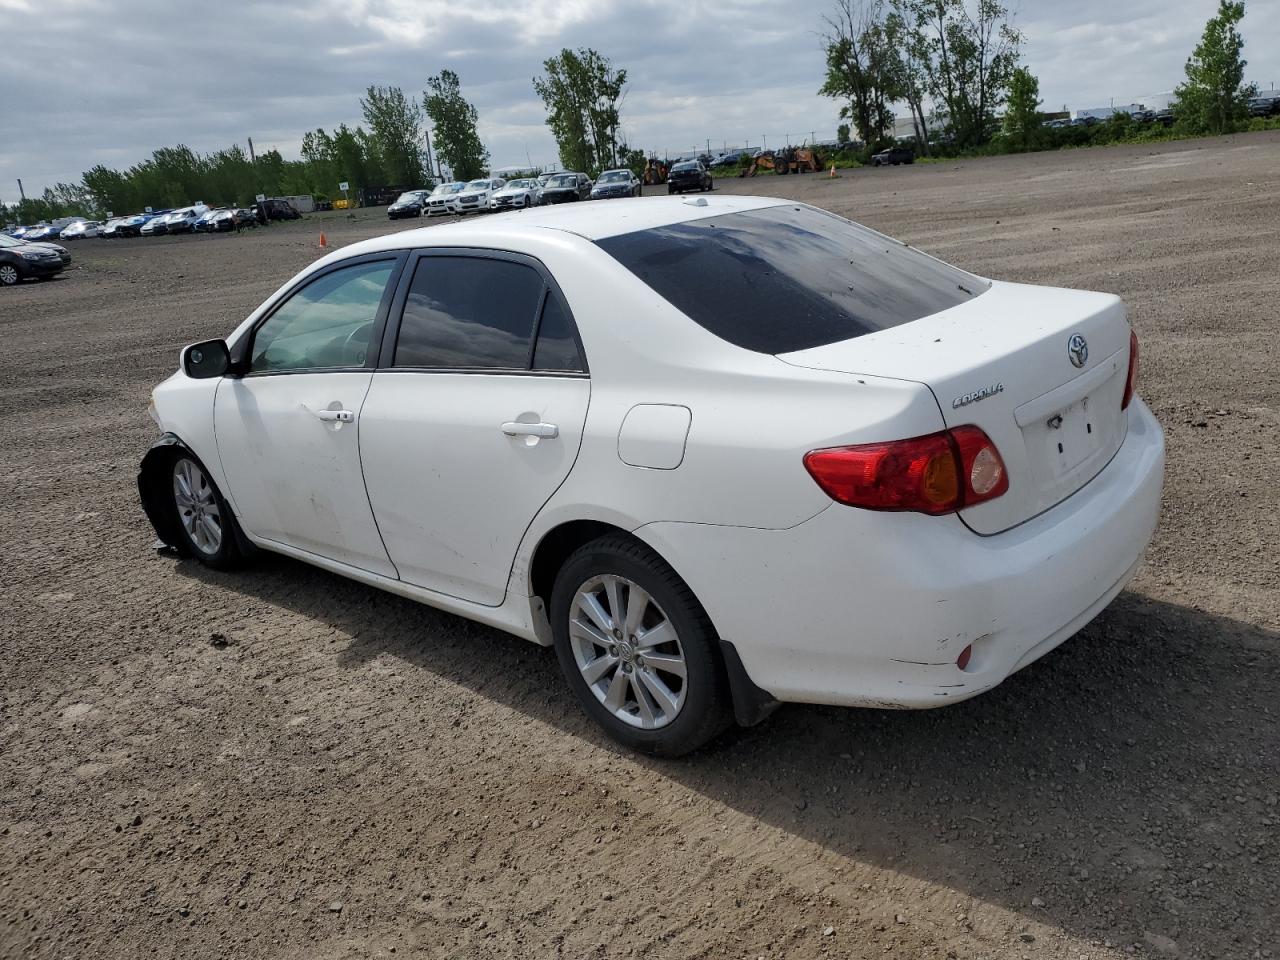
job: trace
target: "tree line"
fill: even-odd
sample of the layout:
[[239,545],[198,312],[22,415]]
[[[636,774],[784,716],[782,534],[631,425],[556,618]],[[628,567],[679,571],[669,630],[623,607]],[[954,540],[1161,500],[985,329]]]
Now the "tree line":
[[1243,39],[1238,27],[1245,14],[1245,0],[1222,0],[1185,67],[1186,78],[1175,91],[1173,128],[1155,125],[1142,129],[1124,114],[1091,128],[1045,129],[1037,78],[1020,62],[1025,39],[1002,0],[836,0],[822,39],[827,71],[819,93],[840,103],[840,139],[847,140],[856,132],[867,154],[894,141],[897,105],[905,106],[912,123],[916,148],[923,155],[1005,152],[1082,145],[1132,139],[1159,139],[1235,132],[1249,124],[1248,101],[1257,91],[1244,81]]
[[[463,95],[461,80],[453,70],[444,69],[427,79],[421,99],[393,86],[369,86],[360,101],[363,124],[304,132],[298,160],[285,160],[276,148],[251,154],[238,144],[203,155],[183,145],[158,149],[148,158],[122,171],[98,165],[85,172],[79,184],[60,183],[11,207],[0,206],[0,222],[32,223],[67,216],[94,216],[179,206],[193,202],[247,204],[257,195],[311,195],[323,200],[335,196],[340,182],[346,182],[353,197],[374,186],[431,187],[439,176],[465,181],[486,175],[491,157],[480,136],[478,109]],[[564,50],[543,63],[543,74],[533,80],[533,88],[547,107],[547,123],[557,143],[562,166],[591,173],[628,161],[639,171],[644,156],[619,142],[620,113],[628,74],[595,49]]]

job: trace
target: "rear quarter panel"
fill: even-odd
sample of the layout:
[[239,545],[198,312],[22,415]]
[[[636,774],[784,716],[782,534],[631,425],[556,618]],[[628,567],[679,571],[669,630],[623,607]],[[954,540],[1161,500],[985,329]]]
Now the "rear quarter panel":
[[[521,550],[525,559],[548,530],[570,520],[595,519],[631,530],[659,520],[774,529],[790,528],[821,512],[832,503],[803,468],[803,455],[815,448],[930,433],[942,428],[941,416],[931,393],[922,385],[899,380],[797,368],[771,356],[737,348],[705,331],[593,244],[567,243],[539,254],[558,281],[577,322],[590,370],[593,390],[580,454],[571,474],[534,521]],[[629,412],[638,404],[679,405],[692,411],[683,458],[674,470],[627,465],[619,456],[619,431]],[[666,558],[679,570],[680,558]]]

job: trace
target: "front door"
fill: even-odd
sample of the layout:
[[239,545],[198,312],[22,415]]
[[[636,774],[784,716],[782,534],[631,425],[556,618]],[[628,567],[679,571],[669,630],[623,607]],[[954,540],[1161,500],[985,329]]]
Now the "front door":
[[220,382],[215,401],[215,429],[218,451],[233,505],[244,528],[255,536],[392,578],[397,574],[382,543],[364,487],[360,463],[360,413],[373,376],[371,352],[376,350],[398,261],[394,258],[359,261],[322,273],[285,299],[252,333],[247,374]]
[[572,321],[561,297],[538,264],[515,255],[433,252],[416,260],[390,362],[376,372],[361,415],[361,455],[369,497],[390,556],[404,581],[456,597],[492,606],[501,605],[517,547],[533,518],[568,475],[579,449],[591,388]]

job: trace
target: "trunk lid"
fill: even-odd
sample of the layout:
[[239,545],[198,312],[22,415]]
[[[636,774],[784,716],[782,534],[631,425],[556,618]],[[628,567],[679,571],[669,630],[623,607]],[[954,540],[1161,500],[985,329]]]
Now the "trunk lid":
[[986,292],[955,307],[909,323],[849,340],[781,355],[782,360],[802,367],[915,381],[932,389],[947,428],[973,423],[985,431],[1000,452],[1009,475],[1009,490],[1002,497],[961,511],[961,519],[976,533],[990,536],[1033,518],[1082,488],[1111,460],[1123,441],[1127,420],[1121,407],[1128,366],[1129,329],[1123,304],[1113,295],[998,282]]

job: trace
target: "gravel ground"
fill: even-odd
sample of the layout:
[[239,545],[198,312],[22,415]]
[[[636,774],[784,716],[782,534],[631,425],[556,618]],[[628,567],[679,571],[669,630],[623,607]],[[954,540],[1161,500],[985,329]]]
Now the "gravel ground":
[[1143,344],[1142,391],[1168,431],[1169,461],[1163,523],[1134,585],[1076,639],[982,698],[932,713],[897,713],[793,707],[680,763],[621,754],[578,714],[549,651],[281,558],[229,576],[154,553],[133,485],[137,461],[155,432],[144,411],[150,387],[173,369],[181,344],[224,333],[289,275],[316,257],[320,229],[337,245],[397,228],[374,211],[321,216],[234,236],[79,242],[64,279],[0,292],[0,585],[0,956],[8,958],[720,957],[1097,958],[1116,956],[1270,958],[1280,953],[1280,582],[1278,517],[1280,132],[1213,141],[1080,151],[804,177],[719,181],[717,190],[783,194],[827,206],[987,276],[1112,291],[1125,297]]

